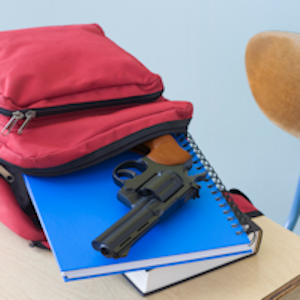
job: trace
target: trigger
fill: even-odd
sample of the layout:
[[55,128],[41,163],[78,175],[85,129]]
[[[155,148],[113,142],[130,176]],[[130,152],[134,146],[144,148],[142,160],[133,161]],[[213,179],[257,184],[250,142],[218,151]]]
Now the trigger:
[[119,169],[121,170],[117,170],[117,176],[120,177],[120,176],[123,177],[130,178],[130,179],[135,177],[137,176],[136,172],[132,171],[134,170],[124,169]]
[[[118,186],[123,187],[125,183],[125,182],[128,178],[131,179],[138,175],[134,172],[134,171],[126,169],[118,169],[120,170],[116,170],[113,175],[113,178],[115,182]],[[125,177],[127,179],[121,179]]]

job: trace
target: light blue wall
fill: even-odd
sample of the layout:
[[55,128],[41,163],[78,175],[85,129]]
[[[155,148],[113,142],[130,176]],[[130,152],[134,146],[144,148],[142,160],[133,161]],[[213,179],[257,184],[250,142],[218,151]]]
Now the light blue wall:
[[[135,0],[117,1],[78,1],[72,0],[32,1],[6,1],[0,0],[1,13],[0,30],[5,30],[30,27],[61,24],[98,23],[102,26],[109,37],[138,58],[151,70],[162,75],[166,87],[165,96],[175,100],[188,100],[194,103],[195,111],[190,130],[204,152],[228,187],[237,187],[244,191],[267,216],[280,224],[284,224],[291,204],[300,168],[300,142],[279,129],[265,118],[256,105],[248,86],[244,64],[244,54],[247,42],[256,33],[267,30],[280,30],[300,32],[300,21],[299,17],[300,3],[288,0],[284,1],[257,0],[247,1],[236,0],[182,1]],[[295,230],[300,235],[300,224]]]

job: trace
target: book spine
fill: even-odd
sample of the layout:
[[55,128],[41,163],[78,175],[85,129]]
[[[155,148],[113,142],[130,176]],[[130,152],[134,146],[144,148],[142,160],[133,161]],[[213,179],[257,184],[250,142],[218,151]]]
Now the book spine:
[[213,183],[208,186],[211,190],[211,193],[215,196],[215,200],[219,202],[219,206],[223,209],[224,214],[228,214],[232,211],[235,217],[231,215],[226,218],[230,221],[233,228],[238,228],[242,225],[243,230],[236,230],[236,234],[242,234],[244,230],[248,234],[252,232],[252,228],[249,223],[249,218],[242,213],[236,204],[231,197],[225,186],[214,169],[205,156],[199,148],[195,141],[192,137],[190,133],[186,134],[188,135],[182,134],[174,135],[180,146],[190,153],[192,155],[194,164],[198,164],[197,170],[200,172],[206,170],[209,176],[204,181]]

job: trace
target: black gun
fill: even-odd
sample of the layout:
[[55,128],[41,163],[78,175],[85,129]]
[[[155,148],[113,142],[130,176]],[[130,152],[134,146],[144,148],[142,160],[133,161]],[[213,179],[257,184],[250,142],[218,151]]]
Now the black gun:
[[[182,149],[170,135],[166,135],[152,140],[144,144],[151,150],[148,155],[140,159],[133,161],[127,161],[122,163],[116,167],[113,173],[113,178],[116,184],[122,187],[117,196],[120,201],[132,209],[123,217],[92,242],[94,249],[100,251],[106,258],[118,258],[126,256],[131,246],[159,221],[163,220],[190,199],[199,197],[199,192],[200,186],[195,182],[205,179],[207,172],[204,172],[195,176],[187,176],[188,171],[192,166],[192,158],[186,151]],[[141,172],[138,176],[136,171]]]

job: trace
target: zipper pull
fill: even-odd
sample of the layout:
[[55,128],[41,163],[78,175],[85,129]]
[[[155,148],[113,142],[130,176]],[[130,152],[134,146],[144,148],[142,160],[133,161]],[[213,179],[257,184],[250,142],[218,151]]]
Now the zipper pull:
[[18,121],[24,118],[24,113],[23,113],[20,111],[16,111],[12,113],[12,116],[8,122],[2,130],[1,133],[3,136],[7,136],[14,127]]
[[29,123],[32,119],[36,117],[36,112],[32,110],[30,110],[25,113],[25,118],[26,118],[24,122],[22,124],[18,130],[18,133],[19,135],[22,134],[22,133],[25,128]]
[[15,179],[13,175],[9,172],[1,165],[0,166],[0,174],[8,183],[12,183]]

